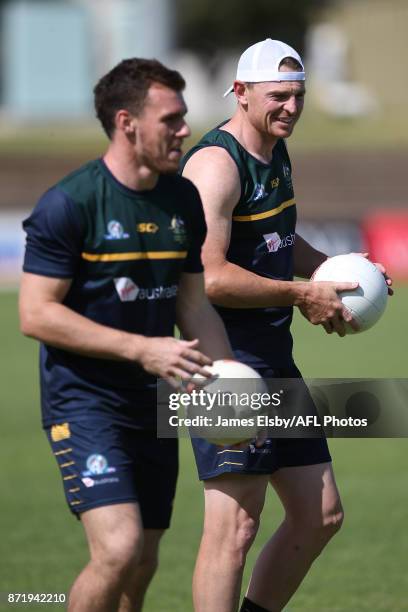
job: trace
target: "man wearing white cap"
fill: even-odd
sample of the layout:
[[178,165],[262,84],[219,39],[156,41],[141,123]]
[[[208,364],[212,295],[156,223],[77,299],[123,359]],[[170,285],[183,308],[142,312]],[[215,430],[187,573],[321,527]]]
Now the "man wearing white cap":
[[[302,60],[296,51],[283,42],[267,39],[248,48],[240,57],[236,79],[225,95],[233,91],[237,100],[237,108],[232,118],[205,135],[183,160],[184,174],[198,187],[205,209],[208,232],[203,251],[207,291],[225,323],[236,358],[253,367],[266,378],[300,378],[300,373],[293,361],[290,328],[294,305],[313,325],[322,324],[327,332],[345,333],[344,321],[354,323],[349,312],[342,307],[337,291],[356,289],[357,283],[323,283],[293,280],[294,275],[308,279],[327,256],[313,248],[296,233],[296,208],[291,177],[291,166],[284,140],[290,136],[302,111],[305,92],[305,74]],[[194,602],[196,612],[235,612],[238,608],[245,557],[255,537],[268,483],[273,486],[283,504],[285,515],[283,522],[264,547],[255,565],[248,590],[241,608],[242,612],[277,612],[282,610],[300,584],[314,560],[342,524],[342,508],[325,439],[268,438],[262,446],[251,444],[244,448],[217,447],[203,440],[193,440],[198,470],[205,487],[205,525],[194,577]]]

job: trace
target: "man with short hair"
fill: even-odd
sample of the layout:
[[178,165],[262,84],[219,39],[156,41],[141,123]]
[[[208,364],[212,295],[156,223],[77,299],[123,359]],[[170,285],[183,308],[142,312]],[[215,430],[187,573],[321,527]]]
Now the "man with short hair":
[[[176,386],[177,380],[188,381],[196,372],[208,377],[204,366],[231,354],[223,324],[205,296],[200,252],[206,229],[199,194],[191,182],[177,175],[183,140],[189,135],[182,92],[185,84],[181,75],[156,61],[133,58],[121,62],[100,80],[94,90],[96,112],[110,140],[105,157],[92,161],[66,177],[45,193],[24,225],[27,242],[20,296],[21,326],[23,333],[41,341],[40,364],[43,424],[62,475],[67,501],[72,512],[82,519],[90,551],[90,560],[72,586],[68,605],[70,612],[141,611],[144,594],[157,566],[159,540],[169,525],[178,469],[177,439],[156,439],[156,381],[161,377]],[[185,339],[174,339],[173,332],[176,321]]]
[[[236,79],[225,95],[233,91],[237,100],[237,109],[232,117],[205,135],[183,160],[183,175],[192,180],[200,192],[204,207],[208,231],[203,250],[207,293],[224,321],[236,358],[253,367],[265,378],[301,378],[293,360],[290,328],[294,305],[314,325],[322,324],[328,333],[345,334],[345,321],[355,325],[350,313],[342,304],[337,292],[356,289],[357,283],[292,281],[294,275],[309,279],[314,271],[327,257],[296,234],[296,208],[291,177],[291,165],[285,144],[302,112],[305,92],[305,72],[299,53],[283,42],[267,39],[249,47],[240,57]],[[299,586],[314,560],[342,524],[343,513],[325,438],[268,438],[263,446],[227,447],[221,449],[203,440],[192,440],[200,478],[204,480],[205,502],[204,531],[196,565],[193,588],[196,612],[233,612],[237,610],[246,555],[256,535],[268,483],[273,486],[285,509],[285,519],[263,549],[255,565],[241,612],[280,612]]]

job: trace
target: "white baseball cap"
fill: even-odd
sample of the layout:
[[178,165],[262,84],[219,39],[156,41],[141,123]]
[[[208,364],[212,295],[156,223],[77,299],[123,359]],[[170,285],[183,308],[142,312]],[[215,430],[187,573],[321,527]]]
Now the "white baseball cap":
[[[282,42],[268,38],[251,46],[244,51],[239,60],[237,69],[236,80],[255,83],[257,82],[278,81],[305,81],[305,75],[303,63],[298,53],[290,46]],[[295,59],[301,66],[303,71],[290,72],[284,71],[279,71],[280,62],[287,57]],[[224,97],[233,91],[233,85],[225,92]]]

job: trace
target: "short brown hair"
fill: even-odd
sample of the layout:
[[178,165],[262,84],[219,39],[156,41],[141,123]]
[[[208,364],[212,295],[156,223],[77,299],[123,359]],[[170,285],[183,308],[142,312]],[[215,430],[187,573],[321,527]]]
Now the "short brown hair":
[[184,90],[185,82],[179,72],[169,69],[155,59],[130,58],[122,61],[98,81],[94,89],[94,102],[96,114],[109,138],[111,138],[115,128],[114,119],[117,112],[121,109],[125,109],[135,115],[141,112],[151,83],[160,83],[178,92]]
[[296,72],[297,71],[301,72],[303,69],[301,65],[295,58],[291,57],[286,57],[281,60],[281,61],[279,65],[279,69],[283,66],[285,66]]

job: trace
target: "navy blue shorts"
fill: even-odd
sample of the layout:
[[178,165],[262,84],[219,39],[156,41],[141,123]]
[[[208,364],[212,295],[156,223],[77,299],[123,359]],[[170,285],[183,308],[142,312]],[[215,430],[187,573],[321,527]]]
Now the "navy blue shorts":
[[56,424],[45,430],[62,475],[65,494],[70,510],[77,515],[92,508],[120,503],[137,502],[140,507],[144,529],[164,529],[169,527],[178,472],[178,448],[176,439],[157,439],[156,432],[139,430],[99,418],[77,422]]
[[[199,438],[192,439],[193,448],[200,480],[206,480],[227,473],[252,474],[271,474],[283,467],[289,467],[302,466],[330,462],[331,458],[327,443],[325,436],[312,438],[268,438],[262,447],[258,448],[253,444],[249,444],[245,450],[217,446]],[[266,379],[281,378],[301,378],[301,374],[294,364],[290,367],[277,369],[265,368],[257,368],[258,372]],[[305,393],[311,402],[312,400],[305,384]]]

